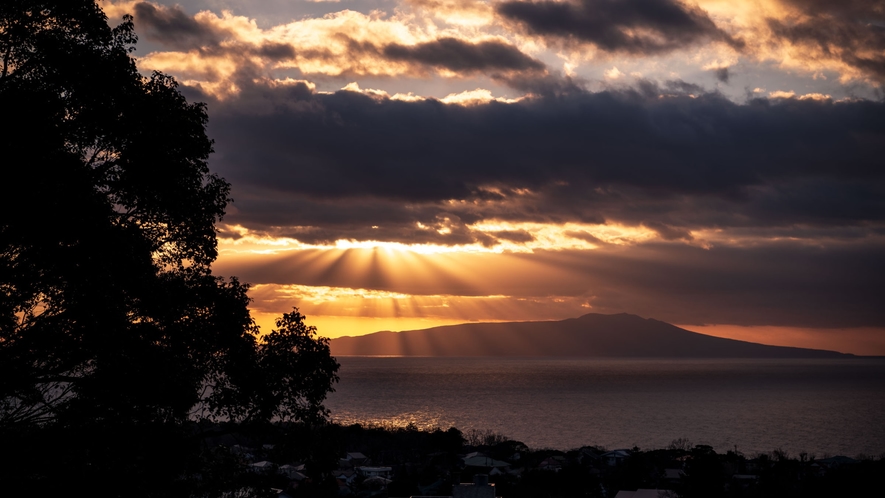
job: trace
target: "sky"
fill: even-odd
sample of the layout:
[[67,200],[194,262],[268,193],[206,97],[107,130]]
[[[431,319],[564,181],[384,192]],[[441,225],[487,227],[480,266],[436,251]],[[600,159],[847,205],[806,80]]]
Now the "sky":
[[148,2],[107,0],[100,2],[113,23],[131,13],[140,39],[134,54],[141,72],[162,71],[175,77],[188,99],[208,105],[208,135],[216,141],[209,167],[232,184],[233,202],[218,227],[220,253],[213,272],[250,283],[253,315],[266,330],[280,314],[297,306],[326,338],[476,321],[558,320],[590,313],[630,313],[666,321],[698,332],[765,343],[885,356],[885,14],[885,0],[699,0],[380,0],[294,1],[194,0]]

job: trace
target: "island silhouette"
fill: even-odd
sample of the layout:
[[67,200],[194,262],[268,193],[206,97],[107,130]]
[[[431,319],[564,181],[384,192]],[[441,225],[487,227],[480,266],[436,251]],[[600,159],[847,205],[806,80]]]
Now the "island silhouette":
[[540,357],[735,358],[849,358],[853,355],[833,351],[769,345],[710,336],[686,330],[665,322],[625,313],[617,314],[587,314],[580,317],[558,321],[542,321],[479,323],[470,323],[399,332],[383,331],[355,337],[346,336],[330,340],[331,351],[334,356],[388,355],[399,356],[437,356],[458,357],[471,356]]

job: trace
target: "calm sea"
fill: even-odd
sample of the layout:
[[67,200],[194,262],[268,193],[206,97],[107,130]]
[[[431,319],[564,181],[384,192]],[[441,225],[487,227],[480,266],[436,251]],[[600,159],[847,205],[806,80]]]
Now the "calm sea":
[[665,448],[675,438],[687,438],[694,444],[710,444],[718,451],[735,449],[749,455],[781,448],[794,455],[804,451],[819,458],[825,455],[885,454],[885,359],[826,360],[743,360],[581,359],[341,357],[340,382],[326,404],[337,422],[448,428],[492,430],[536,448],[572,449],[584,445],[601,445],[610,449],[637,446],[643,449]]

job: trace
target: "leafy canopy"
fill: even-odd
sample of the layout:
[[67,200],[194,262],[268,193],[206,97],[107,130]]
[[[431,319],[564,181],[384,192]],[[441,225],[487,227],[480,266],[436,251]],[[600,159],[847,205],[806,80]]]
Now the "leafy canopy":
[[[172,77],[159,73],[144,78],[137,70],[132,53],[136,37],[131,16],[114,29],[94,1],[10,0],[0,3],[0,114],[4,180],[0,200],[0,437],[20,450],[0,460],[0,481],[57,482],[60,472],[72,481],[116,483],[112,475],[132,486],[148,489],[184,479],[202,449],[192,427],[198,421],[256,423],[273,421],[322,421],[327,414],[322,403],[336,379],[337,366],[327,344],[297,311],[282,316],[274,332],[261,337],[248,311],[247,285],[213,276],[210,266],[217,256],[216,225],[230,199],[230,185],[207,168],[213,142],[206,137],[206,105],[186,102]],[[53,473],[44,466],[51,454]]]

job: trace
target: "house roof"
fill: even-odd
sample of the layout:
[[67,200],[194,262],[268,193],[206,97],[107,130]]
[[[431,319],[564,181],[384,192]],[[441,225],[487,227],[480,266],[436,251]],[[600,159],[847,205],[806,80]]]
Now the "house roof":
[[496,460],[486,456],[477,456],[469,458],[465,457],[463,460],[466,466],[477,467],[508,467],[510,464],[504,461]]
[[609,458],[624,458],[630,456],[631,451],[626,449],[616,449],[603,454],[602,457]]
[[616,495],[615,498],[658,498],[662,495],[663,491],[655,489],[639,489],[635,491],[620,490]]

